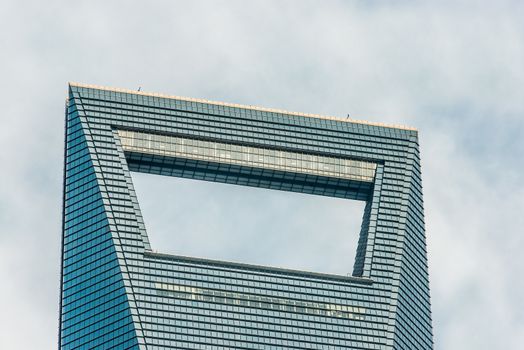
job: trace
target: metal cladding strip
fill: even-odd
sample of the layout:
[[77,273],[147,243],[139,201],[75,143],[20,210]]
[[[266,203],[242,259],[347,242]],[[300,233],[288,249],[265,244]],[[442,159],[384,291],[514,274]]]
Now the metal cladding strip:
[[241,165],[264,169],[273,169],[329,177],[346,179],[372,183],[375,175],[376,163],[334,157],[330,157],[249,146],[229,144],[211,141],[172,136],[149,134],[135,131],[117,130],[119,135],[124,151],[152,154],[198,160],[208,161],[225,164]]

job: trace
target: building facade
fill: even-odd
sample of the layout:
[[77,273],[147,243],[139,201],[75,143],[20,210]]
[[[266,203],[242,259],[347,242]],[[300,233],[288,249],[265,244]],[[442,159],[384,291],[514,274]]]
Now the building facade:
[[[74,84],[70,84],[66,108],[62,261],[59,344],[62,349],[429,349],[433,346],[418,137],[415,129],[186,98]],[[336,197],[366,202],[352,276],[342,276],[163,254],[152,251],[130,175],[131,171]],[[173,241],[177,236],[173,226]]]

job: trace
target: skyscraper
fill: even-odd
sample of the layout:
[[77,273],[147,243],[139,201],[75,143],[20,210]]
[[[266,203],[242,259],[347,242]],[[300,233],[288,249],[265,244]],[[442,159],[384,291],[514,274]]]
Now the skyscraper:
[[[74,84],[70,84],[66,110],[60,330],[60,349],[432,349],[432,332],[419,153],[417,131],[409,128],[178,97]],[[132,171],[358,200],[366,202],[352,277],[163,254],[151,249],[130,174]],[[173,226],[173,241],[178,229]]]

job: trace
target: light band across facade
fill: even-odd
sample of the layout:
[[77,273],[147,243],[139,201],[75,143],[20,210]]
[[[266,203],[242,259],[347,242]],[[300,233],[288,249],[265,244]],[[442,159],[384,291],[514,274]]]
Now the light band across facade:
[[304,313],[320,316],[348,318],[361,320],[364,319],[365,308],[346,305],[335,304],[316,302],[308,302],[282,298],[268,297],[242,293],[200,288],[176,284],[156,283],[155,287],[162,292],[177,298],[204,302],[217,303],[221,303],[235,306],[268,309],[281,312]]
[[214,162],[299,173],[367,182],[373,182],[376,168],[376,164],[371,162],[341,158],[316,155],[265,148],[232,144],[173,136],[150,134],[135,131],[117,130],[119,135],[124,151],[134,152]]

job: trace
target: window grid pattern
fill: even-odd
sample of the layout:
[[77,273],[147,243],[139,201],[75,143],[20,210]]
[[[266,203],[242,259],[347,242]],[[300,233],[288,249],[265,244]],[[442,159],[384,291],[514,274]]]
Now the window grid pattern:
[[92,138],[89,129],[84,128],[85,119],[70,100],[66,117],[64,184],[64,210],[63,232],[60,331],[60,349],[124,349],[139,348],[138,341],[130,310],[116,250],[111,237],[110,222],[107,217],[106,196],[100,189],[98,160],[96,154],[91,153]]
[[[61,343],[68,349],[225,349],[429,349],[433,348],[425,241],[421,179],[417,132],[409,130],[290,115],[283,113],[143,95],[71,85],[66,126],[66,167],[64,183],[64,220],[61,319]],[[152,173],[350,198],[367,201],[353,277],[318,275],[301,271],[292,271],[152,253],[131,178],[129,170]],[[134,130],[142,133],[211,141],[218,144],[253,145],[259,148],[345,159],[359,159],[377,165],[371,182],[359,181],[250,166],[248,175],[240,165],[124,150],[118,130]],[[361,319],[331,316],[251,305],[242,305],[214,300],[196,300],[160,289],[156,285],[175,285],[233,295],[250,295],[322,305],[340,305],[365,309]]]

